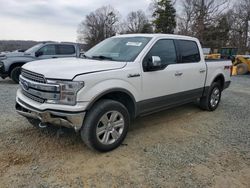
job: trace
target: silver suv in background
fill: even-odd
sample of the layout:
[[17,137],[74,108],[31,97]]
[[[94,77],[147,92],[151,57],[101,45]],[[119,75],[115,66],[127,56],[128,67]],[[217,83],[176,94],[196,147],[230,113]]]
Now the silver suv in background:
[[65,43],[49,42],[43,42],[45,43],[40,43],[32,47],[24,52],[12,53],[8,53],[1,55],[0,56],[0,75],[4,80],[6,77],[10,77],[14,82],[18,83],[19,81],[19,76],[21,72],[21,66],[27,63],[36,60],[38,60],[56,58],[75,57],[79,57],[80,55],[80,49],[78,45],[78,44],[73,43],[69,43],[63,42]]

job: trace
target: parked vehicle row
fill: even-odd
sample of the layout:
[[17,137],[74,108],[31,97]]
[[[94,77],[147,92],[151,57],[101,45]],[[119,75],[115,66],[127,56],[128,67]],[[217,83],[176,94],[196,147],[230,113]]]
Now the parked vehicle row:
[[[160,34],[131,34],[112,37],[103,41],[85,53],[83,59],[77,58],[70,58],[43,60],[36,61],[23,65],[20,77],[20,87],[17,92],[16,101],[16,109],[18,113],[26,117],[32,124],[36,125],[40,122],[39,126],[55,125],[69,127],[81,132],[82,141],[91,148],[101,151],[109,151],[119,146],[125,138],[131,121],[137,117],[198,100],[201,108],[210,111],[215,110],[219,105],[222,91],[230,85],[232,61],[205,61],[203,55],[201,46],[198,39],[184,36]],[[35,49],[31,51],[40,55]]]
[[32,47],[24,52],[19,52],[21,51],[16,52],[8,53],[1,55],[0,56],[0,75],[4,80],[6,77],[10,77],[14,82],[18,83],[19,81],[19,76],[21,72],[21,67],[26,63],[36,60],[67,57],[79,57],[80,53],[80,51],[78,45],[73,43],[61,43],[49,42],[45,42],[36,45]]

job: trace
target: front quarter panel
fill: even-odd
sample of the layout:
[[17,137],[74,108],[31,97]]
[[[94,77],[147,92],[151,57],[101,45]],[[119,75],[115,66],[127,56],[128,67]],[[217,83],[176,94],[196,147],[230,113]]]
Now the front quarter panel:
[[5,71],[9,71],[9,69],[11,66],[12,65],[18,63],[26,63],[34,60],[34,58],[30,57],[11,57],[3,60],[0,60],[4,63],[5,69]]
[[125,68],[121,69],[100,72],[80,75],[75,78],[74,81],[84,81],[85,85],[82,89],[78,92],[77,101],[84,101],[91,102],[95,100],[101,94],[106,92],[110,90],[117,90],[122,89],[120,90],[125,90],[132,94],[136,102],[140,100],[140,96],[139,94],[141,90],[141,78],[140,76],[136,77],[128,78],[128,75],[131,74],[140,73],[139,70],[139,64],[133,63],[135,62],[130,62]]

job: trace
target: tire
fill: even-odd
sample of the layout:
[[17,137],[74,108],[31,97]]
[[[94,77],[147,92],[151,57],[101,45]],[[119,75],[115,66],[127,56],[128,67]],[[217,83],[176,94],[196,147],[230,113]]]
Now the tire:
[[124,105],[116,101],[112,100],[108,100],[104,99],[106,100],[101,100],[96,103],[90,110],[87,114],[83,126],[81,130],[81,137],[83,141],[89,148],[94,149],[101,152],[105,152],[110,151],[116,148],[121,145],[127,134],[130,122],[130,117],[128,111]]
[[212,83],[209,89],[207,96],[200,98],[200,108],[204,110],[210,111],[214,111],[218,106],[220,102],[221,98],[221,94],[222,90],[221,85],[217,82],[213,82],[215,83]]
[[12,69],[10,76],[12,80],[16,83],[19,83],[19,76],[21,73],[21,67],[16,67]]
[[243,75],[247,73],[248,71],[248,65],[244,63],[240,63],[242,64],[239,64],[235,67],[237,67],[237,74],[239,75]]

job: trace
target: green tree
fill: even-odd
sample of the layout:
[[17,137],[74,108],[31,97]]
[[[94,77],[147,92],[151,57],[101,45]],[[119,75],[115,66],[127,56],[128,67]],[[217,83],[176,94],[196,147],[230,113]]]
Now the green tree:
[[151,24],[149,23],[145,23],[141,31],[141,33],[153,33],[153,28]]
[[176,27],[176,11],[171,1],[172,0],[156,0],[154,3],[154,10],[153,15],[152,15],[154,19],[153,22],[155,26],[155,31],[161,33],[174,33],[174,31]]

